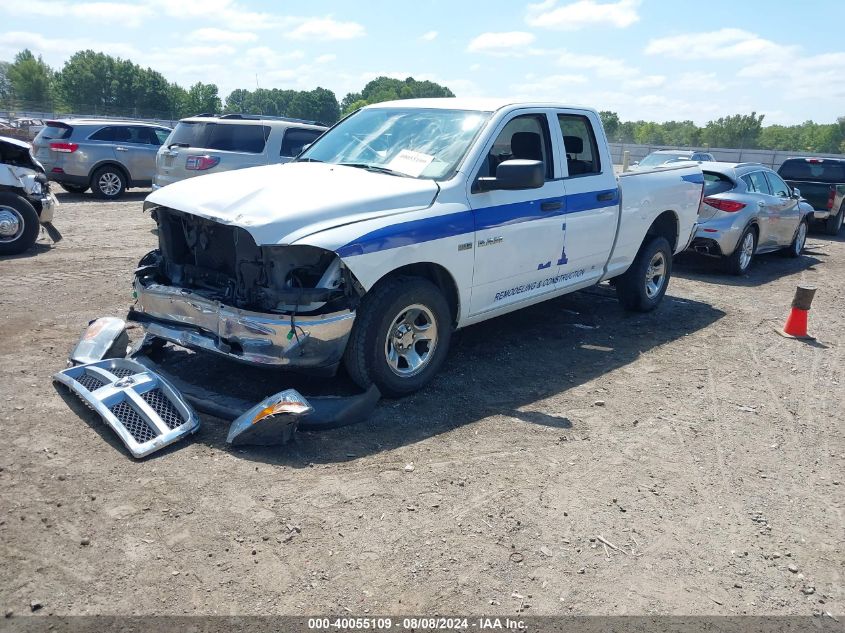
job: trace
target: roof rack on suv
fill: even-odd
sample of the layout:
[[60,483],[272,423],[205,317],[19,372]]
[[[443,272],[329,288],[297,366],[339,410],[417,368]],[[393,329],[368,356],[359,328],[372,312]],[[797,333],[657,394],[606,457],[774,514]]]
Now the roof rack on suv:
[[288,122],[312,125],[320,125],[324,126],[327,124],[317,121],[313,121],[290,117],[263,115],[255,114],[231,113],[219,116],[218,118],[223,119],[257,120],[267,120]]

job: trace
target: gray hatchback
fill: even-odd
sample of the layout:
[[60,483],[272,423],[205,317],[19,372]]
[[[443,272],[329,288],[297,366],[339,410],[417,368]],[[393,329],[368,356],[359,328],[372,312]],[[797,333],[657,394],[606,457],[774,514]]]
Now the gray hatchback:
[[808,214],[813,209],[801,199],[800,190],[791,188],[772,170],[758,163],[728,163],[712,162],[702,166],[705,181],[697,228],[689,248],[699,253],[722,258],[728,271],[741,276],[749,269],[756,254],[783,249],[791,256],[799,257],[805,244],[808,226]]
[[45,126],[33,140],[33,153],[45,168],[48,178],[62,185],[64,189],[76,193],[83,193],[90,187],[97,197],[108,199],[119,198],[129,187],[149,187],[152,183],[155,167],[156,155],[161,145],[171,133],[171,129],[157,124],[129,121],[85,119],[63,119],[45,122]]

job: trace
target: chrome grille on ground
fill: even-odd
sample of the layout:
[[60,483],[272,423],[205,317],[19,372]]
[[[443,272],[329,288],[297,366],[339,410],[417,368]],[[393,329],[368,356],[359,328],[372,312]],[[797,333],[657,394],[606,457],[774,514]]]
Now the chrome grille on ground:
[[143,457],[197,430],[199,426],[199,419],[181,395],[163,378],[138,362],[128,359],[109,359],[68,368],[54,375],[54,380],[65,385],[108,424],[135,457]]
[[139,414],[128,402],[124,401],[109,408],[115,416],[140,445],[156,437],[158,434]]
[[106,380],[98,376],[86,372],[80,376],[77,380],[83,387],[89,391],[94,391],[107,384]]
[[186,422],[179,413],[175,406],[168,400],[161,389],[157,388],[143,393],[141,396],[144,400],[161,418],[170,430],[177,428]]

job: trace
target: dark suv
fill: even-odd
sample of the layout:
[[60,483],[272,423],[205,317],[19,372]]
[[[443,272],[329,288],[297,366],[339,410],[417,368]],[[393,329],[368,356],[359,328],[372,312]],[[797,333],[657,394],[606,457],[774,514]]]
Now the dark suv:
[[816,158],[789,158],[778,168],[778,173],[791,187],[800,189],[802,197],[810,203],[814,210],[813,216],[815,220],[821,222],[826,233],[830,235],[837,235],[842,227],[845,216],[845,159],[825,158]]
[[95,195],[101,198],[118,199],[129,187],[148,187],[152,184],[157,151],[171,132],[171,128],[145,122],[74,119],[47,121],[33,142],[33,151],[37,159],[43,164],[50,180],[57,182],[70,192],[83,193],[90,187]]

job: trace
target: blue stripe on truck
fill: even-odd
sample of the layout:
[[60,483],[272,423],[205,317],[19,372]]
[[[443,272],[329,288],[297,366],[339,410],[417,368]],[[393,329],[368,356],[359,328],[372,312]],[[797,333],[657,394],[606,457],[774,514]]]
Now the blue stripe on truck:
[[[345,257],[366,254],[471,233],[477,231],[594,209],[617,205],[619,201],[619,188],[615,188],[494,206],[410,221],[382,227],[364,235],[338,249],[338,256]],[[561,208],[554,211],[542,211],[541,204],[549,202],[561,202]]]

